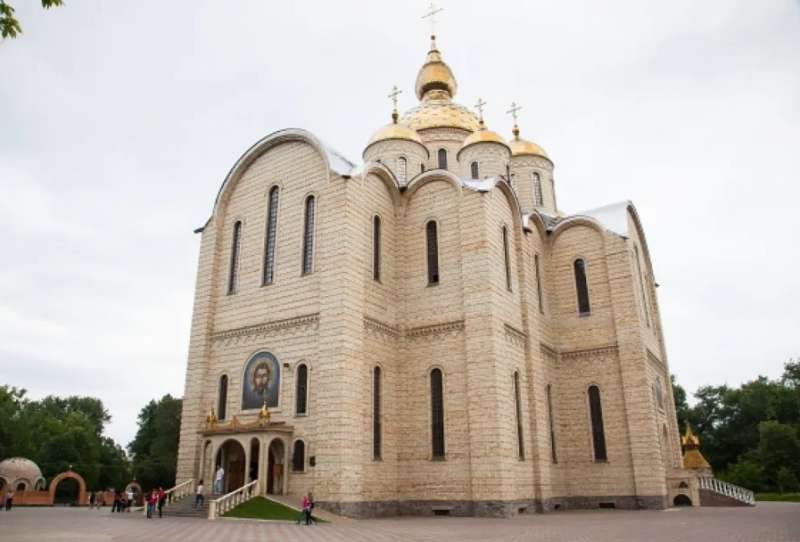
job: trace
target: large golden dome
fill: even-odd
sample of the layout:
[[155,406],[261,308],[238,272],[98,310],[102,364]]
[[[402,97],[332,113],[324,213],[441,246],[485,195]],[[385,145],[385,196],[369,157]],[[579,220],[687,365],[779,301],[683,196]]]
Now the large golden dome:
[[422,101],[419,105],[407,111],[400,121],[415,130],[444,127],[454,127],[469,131],[476,131],[479,127],[478,119],[467,107],[451,102],[457,90],[457,82],[450,67],[443,61],[441,54],[436,45],[434,36],[431,36],[431,46],[424,64],[419,71],[416,82],[416,95]]
[[400,121],[415,130],[442,127],[453,127],[471,131],[479,130],[479,122],[477,116],[467,108],[450,100],[449,95],[440,91],[432,91],[427,93],[421,104],[405,112]]

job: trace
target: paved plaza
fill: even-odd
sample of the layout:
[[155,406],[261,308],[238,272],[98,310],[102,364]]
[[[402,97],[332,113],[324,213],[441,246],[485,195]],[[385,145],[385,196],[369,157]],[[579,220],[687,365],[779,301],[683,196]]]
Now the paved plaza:
[[137,514],[111,515],[107,508],[103,511],[65,508],[18,508],[9,513],[0,512],[0,539],[4,542],[62,541],[89,542],[109,541],[120,542],[149,540],[202,542],[211,541],[233,542],[354,541],[374,542],[391,541],[483,541],[612,542],[628,541],[755,542],[800,542],[800,504],[784,503],[763,503],[754,508],[720,508],[674,509],[663,511],[602,511],[562,512],[509,519],[461,518],[409,518],[355,521],[307,527],[293,524],[229,520],[210,521],[182,518],[145,519]]

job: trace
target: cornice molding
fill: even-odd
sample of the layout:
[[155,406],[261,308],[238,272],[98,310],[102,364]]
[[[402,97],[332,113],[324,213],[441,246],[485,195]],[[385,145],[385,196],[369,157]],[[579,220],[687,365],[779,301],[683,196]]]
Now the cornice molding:
[[399,329],[395,327],[375,319],[365,316],[363,318],[363,325],[364,329],[379,335],[385,336],[396,340],[401,334]]
[[412,340],[426,338],[443,338],[451,334],[457,334],[464,331],[464,320],[455,321],[417,327],[406,330],[404,334],[405,338]]
[[612,353],[617,353],[618,349],[617,343],[608,345],[586,349],[563,352],[560,353],[560,359],[572,359]]
[[527,335],[523,332],[519,330],[508,324],[504,324],[505,337],[508,342],[517,347],[524,349],[527,344],[528,339]]
[[314,313],[295,317],[270,321],[254,325],[220,331],[212,334],[211,339],[216,342],[229,342],[234,340],[256,336],[263,337],[270,336],[298,331],[310,328],[317,329],[319,322],[319,313]]

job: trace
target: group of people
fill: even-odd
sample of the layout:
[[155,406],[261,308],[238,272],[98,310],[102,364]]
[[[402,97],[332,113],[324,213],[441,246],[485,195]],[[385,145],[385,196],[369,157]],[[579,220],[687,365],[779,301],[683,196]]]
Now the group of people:
[[[131,507],[135,502],[135,495],[132,489],[128,489],[126,492],[114,491],[114,495],[113,499],[111,512],[123,512],[125,511],[130,512]],[[102,506],[103,502],[97,503],[97,495],[93,491],[89,497],[89,502],[90,508],[98,507]],[[101,502],[103,498],[101,494],[100,498]]]
[[166,502],[167,496],[162,486],[157,487],[159,488],[153,490],[147,494],[146,498],[147,508],[146,514],[148,519],[152,518],[157,508],[159,517],[162,517],[163,511],[163,507]]

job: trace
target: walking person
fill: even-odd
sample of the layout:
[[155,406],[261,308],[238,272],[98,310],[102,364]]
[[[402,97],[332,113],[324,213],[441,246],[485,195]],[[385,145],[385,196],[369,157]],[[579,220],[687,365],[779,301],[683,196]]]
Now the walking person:
[[126,493],[127,501],[127,505],[126,510],[129,514],[134,501],[134,493],[132,488],[128,488]]
[[96,499],[96,494],[93,490],[89,495],[89,508],[90,510],[94,508]]
[[119,493],[115,490],[113,490],[113,499],[111,513],[117,512],[116,511],[119,504]]
[[197,486],[196,490],[194,506],[195,509],[204,505],[204,483],[202,479],[200,479]]
[[309,506],[309,510],[308,517],[311,523],[311,524],[315,524],[316,522],[313,517],[313,512],[315,505],[313,496],[312,491],[308,493]]
[[155,490],[153,490],[147,494],[146,502],[147,510],[147,514],[146,512],[147,519],[151,519],[155,508],[156,496],[157,495]]
[[7,511],[11,511],[13,503],[14,493],[13,489],[9,488],[6,494],[5,505],[5,510]]
[[164,505],[166,501],[166,495],[163,487],[159,486],[158,491],[157,498],[158,514],[160,519],[162,516],[162,510]]
[[310,513],[311,503],[308,495],[304,495],[302,503],[302,507],[303,515],[305,519],[305,525],[310,525]]

